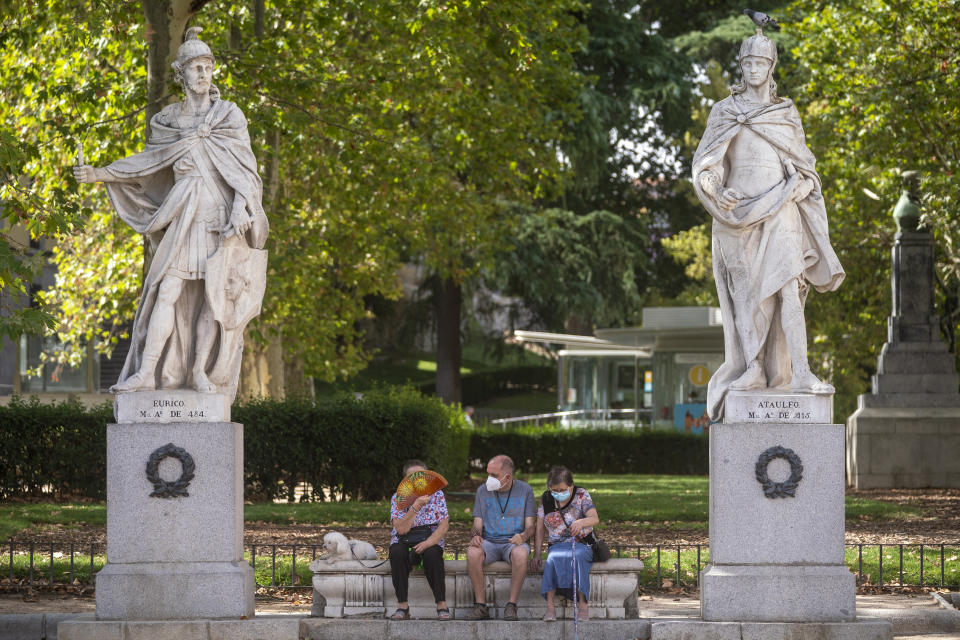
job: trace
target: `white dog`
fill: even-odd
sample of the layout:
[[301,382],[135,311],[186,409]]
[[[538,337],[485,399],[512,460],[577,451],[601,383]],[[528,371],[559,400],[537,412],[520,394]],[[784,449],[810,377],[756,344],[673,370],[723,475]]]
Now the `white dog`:
[[326,561],[331,564],[338,561],[361,560],[374,560],[378,558],[375,547],[370,543],[359,540],[349,540],[342,534],[338,532],[329,532],[324,537],[324,547],[327,552]]

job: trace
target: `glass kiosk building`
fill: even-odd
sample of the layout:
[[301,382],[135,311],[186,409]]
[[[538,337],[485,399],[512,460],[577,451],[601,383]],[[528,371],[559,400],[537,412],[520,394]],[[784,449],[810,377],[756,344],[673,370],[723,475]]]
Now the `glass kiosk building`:
[[594,337],[517,330],[514,335],[519,340],[558,346],[558,417],[561,423],[574,427],[599,427],[622,426],[669,428],[700,434],[709,423],[706,417],[706,386],[710,377],[723,361],[723,336],[720,309],[715,307],[652,307],[643,309],[641,327],[597,330]]

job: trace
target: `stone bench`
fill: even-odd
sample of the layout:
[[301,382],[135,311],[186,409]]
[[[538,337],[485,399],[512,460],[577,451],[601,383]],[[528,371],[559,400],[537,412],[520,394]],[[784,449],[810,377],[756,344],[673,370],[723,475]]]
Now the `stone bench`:
[[[316,617],[338,618],[345,617],[379,617],[394,612],[397,604],[391,578],[389,561],[346,561],[327,563],[324,558],[311,562],[314,595],[312,615]],[[615,558],[603,563],[594,563],[590,575],[590,619],[621,619],[638,617],[637,597],[640,571],[645,567],[640,559]],[[474,596],[465,560],[445,560],[446,601],[454,618],[461,619],[472,610]],[[503,608],[509,600],[510,566],[507,562],[494,562],[484,567],[486,598],[492,618],[502,618]],[[527,573],[518,600],[518,617],[522,619],[539,619],[545,613],[545,602],[540,592],[542,571]],[[436,609],[432,593],[422,571],[414,569],[409,578],[409,604],[412,617],[436,618]],[[573,618],[573,605],[558,597],[557,604],[557,617]]]

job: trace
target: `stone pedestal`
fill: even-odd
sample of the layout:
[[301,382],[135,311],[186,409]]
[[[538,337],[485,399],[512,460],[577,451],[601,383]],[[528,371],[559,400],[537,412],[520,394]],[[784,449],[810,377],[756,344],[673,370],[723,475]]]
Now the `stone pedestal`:
[[704,621],[796,622],[847,622],[855,619],[855,576],[844,566],[844,492],[843,425],[831,424],[832,397],[767,390],[756,392],[728,392],[725,421],[710,428],[710,564],[701,572],[701,614]]
[[[158,391],[123,394],[117,398],[117,413],[129,418],[140,416],[141,406],[154,406],[168,418],[168,422],[120,422],[107,427],[107,564],[96,578],[96,615],[99,620],[180,620],[200,618],[236,618],[254,616],[254,573],[243,557],[243,426],[229,421],[229,403],[224,417],[224,398],[185,391],[171,392]],[[192,422],[176,422],[181,417],[170,413],[195,415]],[[205,415],[222,421],[204,422]]]
[[872,393],[859,395],[857,411],[848,418],[846,434],[847,450],[847,481],[857,489],[883,488],[960,487],[960,461],[954,452],[960,450],[960,396],[954,356],[940,337],[939,321],[934,310],[934,255],[932,234],[924,231],[904,231],[897,234],[892,253],[892,313],[888,320],[888,335],[878,360],[877,372],[872,379]]
[[700,575],[701,620],[653,622],[651,640],[710,640],[742,638],[797,640],[887,640],[892,637],[890,622],[856,620],[855,579],[844,563],[844,425],[832,424],[832,396],[771,390],[747,392],[727,391],[723,423],[710,426],[710,562]]

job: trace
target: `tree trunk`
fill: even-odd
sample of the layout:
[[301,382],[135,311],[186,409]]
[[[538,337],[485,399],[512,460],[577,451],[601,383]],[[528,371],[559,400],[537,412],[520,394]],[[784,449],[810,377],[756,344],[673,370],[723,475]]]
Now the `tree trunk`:
[[[289,395],[313,396],[313,379],[305,374],[302,362],[295,351],[282,340],[282,328],[275,327],[279,334],[265,346],[257,346],[253,340],[247,340],[241,372],[240,388],[242,397],[263,397],[282,398]],[[270,155],[268,159],[261,158],[264,166],[264,206],[268,215],[276,211],[280,192],[279,159],[281,140],[280,130],[276,128],[268,130],[264,148],[270,148]],[[254,322],[263,322],[262,317]]]
[[265,32],[265,0],[253,0],[254,28],[254,34],[257,40],[263,39]]
[[310,398],[314,397],[314,393],[313,378],[306,375],[302,359],[296,351],[288,347],[284,349],[283,361],[284,371],[284,392],[286,397],[306,397]]
[[460,372],[462,356],[460,328],[462,301],[462,292],[461,285],[448,278],[439,280],[435,287],[434,296],[434,309],[437,338],[437,356],[436,389],[437,395],[447,404],[457,403],[461,402],[461,377]]
[[[176,57],[177,51],[190,18],[205,4],[207,0],[140,0],[145,20],[145,31],[144,36],[148,43],[147,62],[147,103],[145,111],[145,139],[150,140],[150,120],[165,106],[174,101],[176,96],[173,90],[173,72],[171,66]],[[152,261],[154,252],[145,235],[143,241],[143,250],[144,260],[142,273],[145,280]]]
[[595,328],[588,318],[576,312],[572,312],[568,315],[564,325],[565,332],[570,334],[592,336]]
[[245,345],[242,360],[240,380],[238,392],[238,398],[245,399],[264,397],[282,399],[285,394],[285,385],[282,338],[278,335],[270,337],[266,345],[260,345],[252,341],[245,340]]

